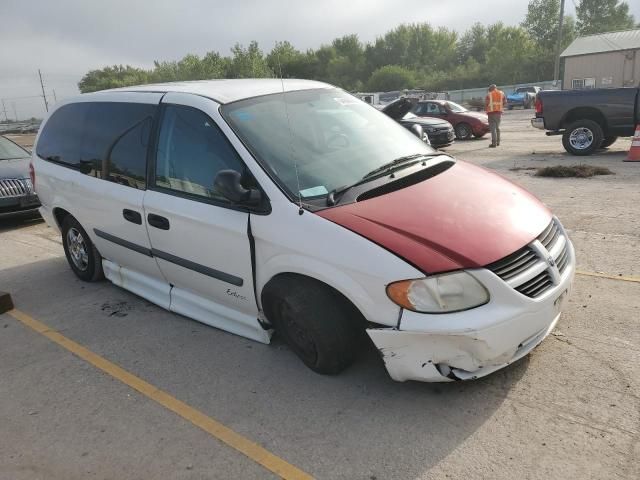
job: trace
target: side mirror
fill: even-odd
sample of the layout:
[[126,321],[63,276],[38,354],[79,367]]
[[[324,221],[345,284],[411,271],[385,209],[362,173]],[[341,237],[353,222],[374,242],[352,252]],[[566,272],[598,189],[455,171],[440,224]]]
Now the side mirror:
[[422,140],[424,135],[423,129],[422,125],[414,124],[410,127],[410,131],[415,135]]
[[214,181],[214,188],[227,199],[236,204],[251,205],[259,205],[261,201],[262,196],[260,191],[256,189],[247,189],[242,186],[241,181],[242,177],[239,171],[231,170],[221,170],[217,175]]

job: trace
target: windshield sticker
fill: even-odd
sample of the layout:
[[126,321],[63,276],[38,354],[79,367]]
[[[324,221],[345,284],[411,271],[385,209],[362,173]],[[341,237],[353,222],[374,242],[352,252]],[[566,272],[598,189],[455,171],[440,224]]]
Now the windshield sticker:
[[300,190],[300,195],[304,197],[311,197],[321,195],[325,195],[329,192],[325,186],[317,186],[315,187],[309,188],[304,190]]
[[243,121],[247,121],[252,119],[253,117],[254,116],[250,113],[245,111],[238,111],[233,113],[233,114],[238,120]]

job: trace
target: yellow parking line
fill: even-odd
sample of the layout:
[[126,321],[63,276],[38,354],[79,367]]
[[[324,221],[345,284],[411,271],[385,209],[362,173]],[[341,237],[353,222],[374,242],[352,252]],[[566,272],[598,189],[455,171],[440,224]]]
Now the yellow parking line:
[[600,273],[595,272],[591,272],[576,270],[576,274],[580,275],[616,280],[632,282],[640,283],[640,277],[618,276]]
[[106,373],[151,399],[190,422],[267,469],[284,479],[301,480],[313,479],[313,477],[217,421],[120,367],[91,351],[17,309],[13,309],[7,313],[27,326]]

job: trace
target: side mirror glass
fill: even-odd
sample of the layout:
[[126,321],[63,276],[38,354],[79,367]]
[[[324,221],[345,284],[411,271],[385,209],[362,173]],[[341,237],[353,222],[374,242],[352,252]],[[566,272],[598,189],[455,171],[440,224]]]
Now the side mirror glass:
[[239,171],[231,170],[221,170],[217,175],[214,181],[214,188],[227,199],[233,203],[245,205],[259,205],[262,198],[261,192],[256,189],[246,189],[241,185],[242,176]]

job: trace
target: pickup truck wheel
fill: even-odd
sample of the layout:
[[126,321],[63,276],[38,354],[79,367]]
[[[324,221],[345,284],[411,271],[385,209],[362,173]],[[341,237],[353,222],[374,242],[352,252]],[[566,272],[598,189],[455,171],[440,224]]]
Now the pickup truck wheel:
[[104,276],[102,265],[102,258],[86,232],[77,220],[69,214],[64,220],[61,228],[64,252],[70,266],[77,277],[84,281],[91,282],[102,280]]
[[321,282],[299,275],[286,274],[266,285],[262,295],[264,310],[267,318],[298,357],[312,370],[321,374],[338,374],[354,361],[357,351],[358,341],[357,317],[359,313],[345,298]]
[[604,136],[601,126],[596,121],[585,119],[583,120],[578,120],[569,125],[565,131],[562,138],[563,146],[568,153],[579,156],[585,156],[593,154],[602,144]]
[[616,141],[618,137],[616,136],[606,136],[603,140],[600,148],[607,148],[612,145]]
[[470,139],[473,135],[472,129],[470,125],[466,123],[459,123],[455,128],[455,134],[457,139],[461,140],[465,140]]

